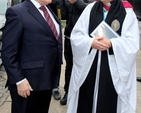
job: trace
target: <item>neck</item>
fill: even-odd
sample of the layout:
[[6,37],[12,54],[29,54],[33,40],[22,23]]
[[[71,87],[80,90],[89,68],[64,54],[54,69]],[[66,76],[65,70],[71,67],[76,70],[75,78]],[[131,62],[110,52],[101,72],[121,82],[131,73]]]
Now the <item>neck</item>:
[[107,6],[111,6],[111,3],[102,3]]

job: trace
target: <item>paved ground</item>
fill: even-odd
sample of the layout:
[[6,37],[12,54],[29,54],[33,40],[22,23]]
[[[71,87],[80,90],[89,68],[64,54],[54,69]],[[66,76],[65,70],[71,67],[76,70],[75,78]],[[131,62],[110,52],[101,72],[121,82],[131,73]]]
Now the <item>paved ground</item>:
[[[3,68],[0,71],[0,113],[11,113],[10,111],[11,101],[8,90],[4,88],[6,80],[7,79],[6,74]],[[67,107],[65,106],[60,105],[59,101],[55,100],[54,99],[53,97],[51,103],[49,113],[66,113],[66,111]],[[141,82],[137,82],[137,112],[135,113],[141,113]],[[141,51],[138,52],[137,61],[137,76],[140,76],[141,78]],[[62,70],[60,82],[60,90],[62,97],[64,94],[63,88],[64,82],[64,69],[65,65],[66,64],[62,65]],[[139,26],[141,30],[141,23],[139,23]]]

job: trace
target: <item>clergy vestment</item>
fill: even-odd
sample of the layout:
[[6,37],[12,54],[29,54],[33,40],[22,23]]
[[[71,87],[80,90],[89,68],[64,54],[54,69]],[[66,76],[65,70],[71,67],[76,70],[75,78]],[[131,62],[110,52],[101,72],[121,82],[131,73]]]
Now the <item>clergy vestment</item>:
[[67,101],[68,108],[67,113],[125,113],[136,113],[136,57],[139,47],[139,35],[138,22],[132,8],[125,8],[126,14],[121,25],[118,27],[121,27],[120,36],[119,38],[114,38],[110,39],[112,46],[112,55],[110,49],[106,51],[99,51],[95,49],[90,49],[94,38],[91,38],[88,31],[89,27],[90,14],[91,10],[96,3],[95,2],[88,5],[83,12],[76,24],[72,32],[71,37],[71,41],[73,56],[73,66],[68,96],[68,103]]

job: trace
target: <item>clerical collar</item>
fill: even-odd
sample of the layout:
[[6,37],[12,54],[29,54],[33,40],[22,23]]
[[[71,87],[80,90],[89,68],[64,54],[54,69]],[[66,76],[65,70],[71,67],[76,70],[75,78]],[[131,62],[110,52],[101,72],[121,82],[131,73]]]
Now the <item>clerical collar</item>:
[[107,11],[109,11],[111,4],[112,3],[105,3],[104,5],[103,3],[103,8]]

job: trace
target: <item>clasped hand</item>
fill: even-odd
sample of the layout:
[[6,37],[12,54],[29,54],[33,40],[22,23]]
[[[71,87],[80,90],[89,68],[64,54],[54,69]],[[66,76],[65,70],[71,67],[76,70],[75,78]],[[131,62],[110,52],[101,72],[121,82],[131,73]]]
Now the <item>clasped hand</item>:
[[111,46],[111,42],[108,38],[97,36],[96,36],[93,41],[92,46],[92,48],[102,51],[104,51],[110,48]]

